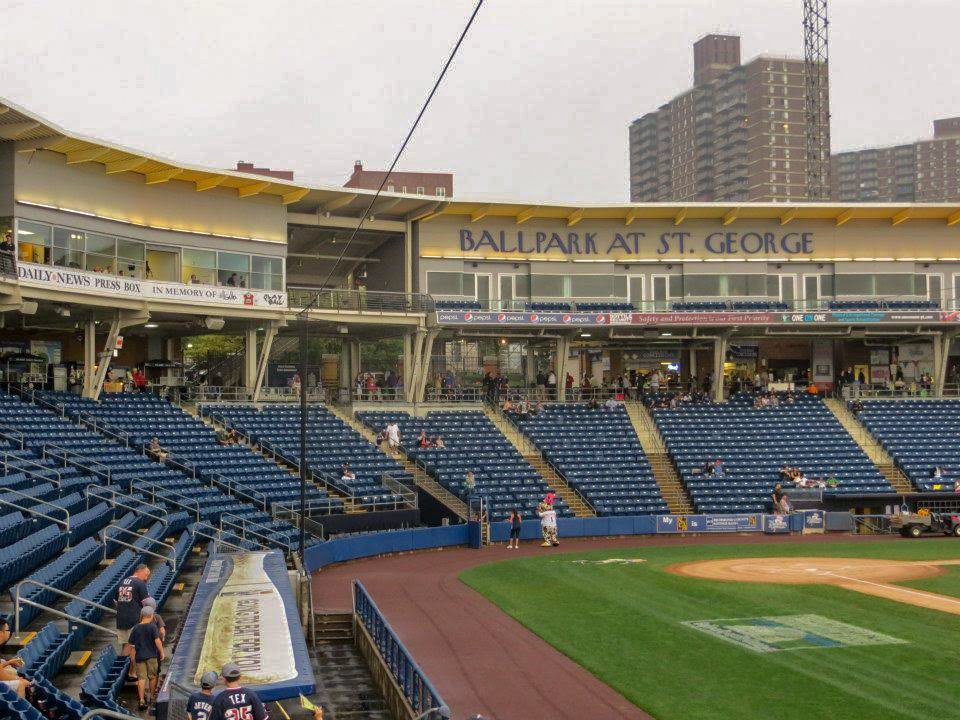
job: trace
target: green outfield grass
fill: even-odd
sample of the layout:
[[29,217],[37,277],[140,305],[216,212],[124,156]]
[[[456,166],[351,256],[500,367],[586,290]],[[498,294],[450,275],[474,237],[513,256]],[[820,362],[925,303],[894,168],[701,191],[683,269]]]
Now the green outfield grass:
[[[549,550],[539,557],[494,562],[465,571],[460,578],[534,632],[659,720],[725,719],[809,720],[813,718],[880,720],[910,718],[960,718],[960,616],[910,606],[829,586],[785,586],[707,581],[676,576],[662,570],[669,564],[710,558],[808,555],[912,560],[960,558],[960,540],[950,538],[868,543],[781,544],[659,547],[559,555]],[[814,614],[907,641],[903,644],[835,647],[759,653],[680,624],[684,621],[793,615]],[[909,584],[919,589],[960,596],[960,568],[950,568],[944,575]],[[648,562],[637,565],[575,564],[572,559],[643,558]]]

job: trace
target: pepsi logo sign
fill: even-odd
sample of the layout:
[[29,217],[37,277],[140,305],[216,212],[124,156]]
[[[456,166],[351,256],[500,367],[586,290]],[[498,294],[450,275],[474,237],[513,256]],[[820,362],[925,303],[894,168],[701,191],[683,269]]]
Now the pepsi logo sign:
[[472,313],[465,313],[464,318],[464,320],[468,322],[472,321],[473,317]]
[[569,314],[564,314],[562,317],[562,321],[566,323],[571,321],[571,317]]

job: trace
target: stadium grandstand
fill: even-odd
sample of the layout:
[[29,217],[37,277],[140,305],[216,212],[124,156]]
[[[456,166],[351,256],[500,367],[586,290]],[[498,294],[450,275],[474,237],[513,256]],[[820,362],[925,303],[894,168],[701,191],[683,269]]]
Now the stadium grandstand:
[[[0,98],[0,588],[1,656],[20,660],[0,669],[0,719],[142,716],[115,602],[120,585],[145,565],[147,590],[167,626],[156,717],[180,720],[203,672],[236,662],[276,716],[313,717],[312,702],[336,718],[545,717],[514,697],[524,715],[506,713],[500,695],[538,682],[510,666],[478,674],[431,652],[420,628],[460,626],[472,648],[507,640],[483,625],[491,606],[468,615],[442,601],[476,602],[436,574],[461,550],[502,547],[515,529],[529,554],[549,540],[550,513],[562,544],[571,538],[616,537],[619,549],[643,535],[731,532],[761,535],[886,532],[896,516],[960,511],[960,345],[954,342],[960,329],[960,204],[547,204],[380,192],[351,188],[306,185],[291,178],[187,165],[73,133]],[[441,598],[387,593],[382,576],[346,561],[403,553],[401,571],[439,583]],[[605,708],[594,717],[635,717],[598,680],[566,659],[552,666]],[[593,716],[574,701],[556,717]]]

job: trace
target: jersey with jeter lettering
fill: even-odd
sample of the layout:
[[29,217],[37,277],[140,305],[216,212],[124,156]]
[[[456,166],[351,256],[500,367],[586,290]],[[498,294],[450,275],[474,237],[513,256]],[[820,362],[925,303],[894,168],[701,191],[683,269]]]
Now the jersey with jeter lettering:
[[257,695],[252,691],[241,687],[236,688],[226,688],[214,699],[212,711],[209,720],[269,720],[269,716],[263,704]]
[[186,710],[192,720],[209,720],[213,709],[214,696],[200,692],[196,692],[190,696],[187,703]]

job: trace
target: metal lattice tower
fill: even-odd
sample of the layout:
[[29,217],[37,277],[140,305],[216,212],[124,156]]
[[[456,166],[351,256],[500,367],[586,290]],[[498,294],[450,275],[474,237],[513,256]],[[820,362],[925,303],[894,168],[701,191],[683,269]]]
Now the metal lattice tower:
[[803,0],[804,19],[805,99],[806,141],[806,179],[808,199],[812,201],[823,201],[829,199],[830,191],[830,128],[828,70],[828,33],[827,0]]

